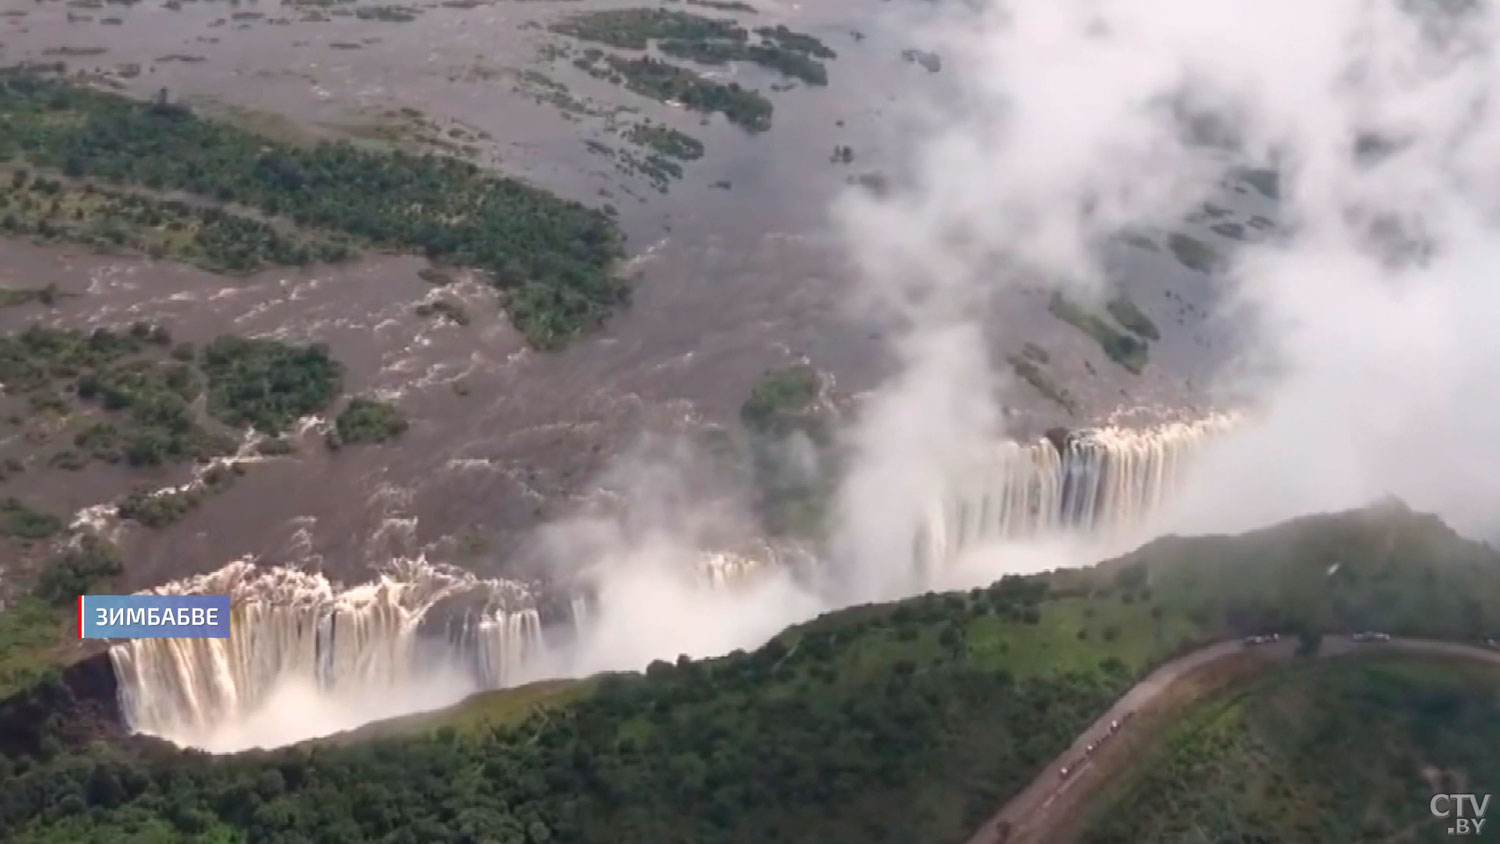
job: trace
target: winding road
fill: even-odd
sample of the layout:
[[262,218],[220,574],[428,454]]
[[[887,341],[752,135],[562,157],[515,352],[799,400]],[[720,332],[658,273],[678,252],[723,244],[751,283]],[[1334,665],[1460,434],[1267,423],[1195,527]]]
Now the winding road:
[[[1296,652],[1296,640],[1290,637],[1268,644],[1249,646],[1238,640],[1219,642],[1166,662],[1140,681],[1094,722],[1065,751],[1048,763],[1025,789],[1009,800],[966,844],[1015,844],[1051,841],[1062,822],[1071,819],[1069,810],[1079,795],[1104,781],[1106,769],[1129,763],[1129,755],[1107,753],[1141,726],[1130,717],[1164,701],[1164,696],[1184,683],[1204,676],[1234,661],[1249,661],[1249,671],[1292,660]],[[1399,638],[1378,642],[1357,643],[1351,636],[1324,636],[1317,656],[1336,656],[1361,651],[1395,651],[1422,656],[1476,660],[1500,665],[1500,650],[1445,641]],[[1095,755],[1085,752],[1090,743],[1110,734],[1110,723],[1118,721],[1120,726]],[[1069,775],[1061,775],[1065,766]]]

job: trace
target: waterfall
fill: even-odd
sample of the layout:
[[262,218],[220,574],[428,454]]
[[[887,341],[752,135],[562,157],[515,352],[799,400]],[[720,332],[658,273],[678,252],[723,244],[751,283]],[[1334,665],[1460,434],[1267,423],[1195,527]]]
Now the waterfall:
[[[119,682],[122,712],[131,729],[198,746],[237,744],[240,738],[223,738],[224,732],[262,717],[276,695],[293,688],[313,694],[329,706],[362,711],[344,729],[367,719],[368,712],[442,705],[472,691],[515,683],[543,646],[540,619],[525,589],[512,582],[480,579],[468,572],[404,560],[374,581],[342,590],[321,575],[281,568],[260,568],[246,561],[235,561],[213,573],[172,583],[151,591],[166,594],[228,594],[233,596],[230,639],[140,639],[113,646],[109,653]],[[433,619],[438,603],[467,608],[444,619]],[[448,635],[432,635],[432,627],[445,627]]]
[[1193,421],[1168,423],[1140,430],[1113,426],[1076,431],[1030,443],[1003,442],[971,462],[951,484],[949,493],[930,508],[920,523],[913,546],[918,567],[938,566],[970,547],[989,542],[1039,537],[1062,532],[1107,537],[1139,526],[1170,494],[1201,445],[1235,424],[1234,416],[1214,415]]

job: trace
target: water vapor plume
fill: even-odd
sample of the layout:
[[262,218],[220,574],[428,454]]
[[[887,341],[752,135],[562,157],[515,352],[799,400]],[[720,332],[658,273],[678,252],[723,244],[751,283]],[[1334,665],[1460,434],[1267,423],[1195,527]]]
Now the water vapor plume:
[[[1209,395],[1247,397],[1248,422],[1209,454],[1160,527],[1183,531],[1246,529],[1307,512],[1357,506],[1390,493],[1437,512],[1471,535],[1500,536],[1500,394],[1491,385],[1500,365],[1500,288],[1488,271],[1500,256],[1496,211],[1500,196],[1494,10],[1490,4],[1351,0],[1240,2],[1233,0],[1025,0],[948,8],[921,38],[944,49],[958,94],[923,116],[936,127],[931,141],[918,146],[907,187],[886,198],[851,197],[838,212],[863,271],[867,301],[900,326],[907,373],[891,382],[865,415],[859,444],[869,466],[855,470],[844,498],[852,513],[890,498],[862,484],[900,487],[906,463],[927,465],[909,475],[915,487],[930,483],[929,444],[992,437],[993,418],[981,413],[950,414],[953,402],[931,401],[930,391],[985,397],[995,379],[980,343],[967,344],[965,360],[933,337],[950,336],[995,292],[1040,281],[1098,297],[1111,280],[1103,244],[1126,228],[1176,230],[1204,199],[1276,217],[1276,237],[1220,244],[1230,260],[1203,284],[1218,308],[1246,330],[1235,361],[1221,370]],[[1236,171],[1264,167],[1262,184],[1270,199],[1246,190]],[[868,524],[855,517],[845,526],[848,543],[861,544]]]
[[745,496],[724,465],[687,440],[648,438],[615,460],[600,480],[594,502],[578,515],[549,525],[541,531],[542,554],[553,574],[571,579],[570,587],[592,596],[577,624],[577,637],[570,647],[551,656],[551,673],[582,675],[604,670],[640,670],[653,660],[719,655],[737,648],[754,648],[790,624],[816,614],[821,603],[792,567],[780,564],[775,551],[758,538]]

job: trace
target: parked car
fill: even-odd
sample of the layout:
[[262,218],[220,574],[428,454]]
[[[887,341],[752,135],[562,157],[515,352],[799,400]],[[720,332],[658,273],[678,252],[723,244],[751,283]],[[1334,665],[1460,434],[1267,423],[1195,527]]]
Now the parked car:
[[1386,642],[1390,640],[1390,636],[1384,633],[1372,631],[1367,631],[1355,634],[1352,638],[1356,642],[1366,643],[1379,642]]

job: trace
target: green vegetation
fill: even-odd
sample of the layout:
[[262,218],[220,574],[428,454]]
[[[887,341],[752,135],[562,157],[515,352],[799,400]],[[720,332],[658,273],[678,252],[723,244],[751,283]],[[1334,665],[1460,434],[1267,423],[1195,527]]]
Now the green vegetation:
[[838,55],[815,37],[791,30],[784,25],[773,27],[762,27],[755,30],[757,34],[787,50],[795,51],[819,58],[835,59]]
[[756,383],[741,410],[741,420],[750,436],[751,464],[759,497],[758,507],[762,524],[771,535],[820,536],[839,475],[833,441],[839,414],[823,397],[823,379],[814,367],[803,364],[767,371]]
[[[27,596],[8,603],[0,613],[0,701],[44,680],[55,670],[56,654],[70,632],[76,638],[76,610],[70,612],[34,597]],[[71,620],[72,630],[68,629]]]
[[81,534],[69,547],[47,560],[37,580],[33,593],[34,597],[49,604],[58,606],[72,604],[80,594],[85,594],[102,582],[106,582],[123,572],[118,551],[110,542],[91,534]]
[[[490,840],[587,842],[960,841],[1145,670],[1176,653],[1227,636],[1269,630],[1378,628],[1397,634],[1465,638],[1500,628],[1500,554],[1396,505],[1332,517],[1314,517],[1242,536],[1161,539],[1126,557],[1085,570],[1007,577],[988,588],[831,613],[788,631],[754,652],[703,661],[653,662],[643,674],[607,675],[481,695],[450,711],[367,727],[354,735],[272,752],[219,757],[150,746],[70,746],[42,739],[42,751],[6,758],[12,787],[0,791],[0,835],[10,842],[99,841],[134,834],[163,840]],[[1381,737],[1451,717],[1459,727],[1490,720],[1474,735],[1491,735],[1495,687],[1461,693],[1456,683],[1418,699],[1416,721],[1381,727]],[[1322,765],[1359,738],[1361,718],[1346,718],[1340,726],[1316,719],[1273,741]],[[1250,759],[1247,770],[1228,765],[1200,774],[1234,811],[1259,792],[1268,772],[1278,767]],[[1452,742],[1430,748],[1432,764],[1492,770],[1456,755]],[[1169,802],[1147,790],[1140,797],[1142,819]],[[1281,715],[1270,706],[1252,716],[1277,731]],[[1272,840],[1358,840],[1351,837],[1273,836]],[[1230,793],[1239,783],[1252,782],[1251,797]]]
[[[117,550],[106,541],[92,534],[81,534],[67,548],[44,561],[39,578],[30,592],[19,596],[0,609],[0,702],[55,675],[58,665],[65,661],[66,647],[77,642],[75,600],[121,572]],[[0,756],[0,773],[6,769],[7,758]]]
[[326,741],[335,744],[348,744],[380,738],[433,736],[445,729],[465,737],[480,736],[493,729],[519,726],[541,710],[553,711],[558,707],[575,702],[593,692],[601,678],[594,677],[581,680],[546,680],[512,688],[478,693],[449,709],[433,712],[418,713],[369,724],[346,733],[330,737]]
[[1106,309],[1122,326],[1144,339],[1154,341],[1160,340],[1161,336],[1157,326],[1128,298],[1122,295],[1110,300],[1107,304]]
[[355,16],[362,20],[373,20],[385,22],[412,22],[421,11],[415,8],[395,5],[363,7],[355,8]]
[[[66,295],[72,295],[60,292],[54,283],[50,283],[40,288],[0,288],[0,308],[21,306],[35,302],[49,307],[55,304],[58,299]],[[4,203],[6,199],[4,195],[0,195],[0,203]]]
[[[166,752],[145,756],[100,748],[83,757],[66,752],[20,763],[15,786],[0,796],[0,832],[13,842],[99,840],[113,830],[152,830],[158,836],[285,838],[350,841],[409,835],[415,840],[567,841],[572,842],[805,840],[955,840],[1060,746],[1128,681],[1119,662],[1041,675],[1018,675],[966,652],[962,631],[970,600],[934,598],[917,601],[903,614],[798,631],[755,652],[707,662],[653,663],[645,675],[608,675],[574,702],[537,711],[518,723],[506,693],[475,704],[498,715],[465,721],[411,737],[218,758]],[[1014,627],[1039,592],[1009,583],[973,600],[973,615],[1000,616]]]
[[1147,758],[1131,766],[1094,808],[1083,841],[1107,844],[1152,841],[1355,841],[1438,840],[1449,822],[1431,816],[1428,804],[1433,793],[1486,791],[1486,784],[1500,780],[1500,763],[1491,751],[1500,740],[1496,703],[1500,696],[1500,675],[1494,668],[1386,657],[1290,666],[1225,693],[1174,722]]
[[607,70],[601,72],[595,64],[586,66],[590,73],[621,78],[628,89],[653,99],[679,102],[691,109],[706,113],[720,112],[731,122],[750,132],[760,132],[770,128],[773,108],[769,100],[756,91],[742,88],[734,82],[725,85],[709,81],[691,71],[647,56],[634,59],[606,56],[604,60]]
[[700,141],[673,128],[658,124],[645,123],[632,125],[625,133],[625,137],[631,142],[651,149],[660,154],[685,161],[700,159],[704,153],[704,146]]
[[420,303],[414,309],[414,313],[423,317],[434,317],[448,320],[460,326],[467,326],[470,321],[468,314],[461,304],[448,300],[440,299],[429,302]]
[[34,325],[20,333],[0,338],[0,379],[9,393],[26,399],[34,416],[61,418],[72,436],[70,446],[53,454],[48,463],[76,469],[92,458],[146,465],[191,459],[204,459],[225,452],[230,443],[210,433],[194,419],[189,406],[200,393],[200,378],[189,364],[166,359],[171,336],[162,328],[139,322],[126,333],[102,329],[87,333],[42,328]]
[[103,251],[131,250],[157,257],[168,257],[219,272],[245,272],[267,264],[302,265],[314,260],[340,261],[351,254],[346,243],[325,235],[288,235],[264,220],[212,206],[155,198],[140,191],[97,186],[90,182],[34,176],[26,169],[13,169],[0,165],[0,179],[7,180],[12,190],[0,195],[0,233],[82,243]]
[[52,514],[40,512],[29,507],[14,497],[0,500],[0,536],[13,537],[25,540],[35,540],[48,538],[61,531],[66,526],[62,519]]
[[141,490],[132,493],[117,505],[116,510],[118,518],[132,520],[146,527],[159,528],[175,522],[197,507],[200,502],[200,495],[195,490],[169,490],[156,492]]
[[749,13],[756,13],[756,8],[739,0],[686,0],[686,4],[724,11],[731,11]]
[[[323,345],[299,346],[273,341],[222,336],[203,348],[201,355],[189,344],[173,345],[169,331],[161,327],[138,322],[127,331],[99,329],[89,333],[33,327],[0,339],[0,380],[11,394],[26,400],[32,412],[33,441],[41,445],[65,434],[67,445],[46,458],[47,465],[76,470],[94,459],[143,466],[192,460],[200,462],[232,452],[235,441],[211,421],[278,434],[298,418],[325,409],[340,392],[341,368]],[[121,515],[149,524],[163,522],[164,513],[185,511],[187,502],[171,496],[143,498],[137,496],[121,505]],[[206,392],[209,420],[194,412],[193,405]]]
[[[534,345],[552,346],[602,319],[625,295],[624,282],[610,272],[623,247],[621,237],[606,215],[511,180],[488,175],[470,163],[451,158],[361,150],[345,142],[296,147],[222,123],[199,119],[184,107],[166,102],[143,103],[18,71],[0,73],[0,160],[23,158],[32,166],[61,172],[71,179],[93,179],[154,190],[174,190],[292,220],[299,228],[332,232],[381,247],[420,250],[432,257],[487,270],[498,287],[506,291],[511,317]],[[237,230],[230,240],[263,238],[267,235]],[[215,251],[236,254],[256,250],[242,245]]]
[[657,45],[664,54],[702,64],[717,65],[733,61],[749,61],[777,71],[786,76],[799,79],[811,85],[823,86],[827,84],[827,71],[824,65],[802,53],[770,44],[746,44],[736,41],[699,41],[665,40]]
[[1146,342],[1116,330],[1105,321],[1059,293],[1055,293],[1049,304],[1049,310],[1053,315],[1083,331],[1097,341],[1111,359],[1134,374],[1140,374],[1147,364],[1149,347]]
[[647,8],[590,11],[567,19],[548,27],[553,32],[622,49],[645,50],[651,41],[669,39],[694,42],[713,40],[745,41],[747,32],[729,19],[717,20],[679,11]]
[[292,454],[296,451],[294,444],[283,437],[266,437],[256,443],[255,450],[258,455],[265,456],[284,456]]
[[222,421],[233,426],[249,425],[264,433],[278,435],[298,418],[324,409],[340,392],[342,366],[329,355],[326,345],[297,346],[274,341],[221,336],[203,349],[201,366],[209,382],[209,412]]
[[621,49],[646,50],[654,40],[661,53],[703,64],[717,65],[732,61],[752,62],[813,85],[827,85],[826,67],[815,58],[835,59],[835,54],[814,37],[792,31],[783,26],[757,29],[760,43],[751,43],[749,32],[730,19],[712,19],[689,13],[655,8],[635,8],[588,12],[550,26],[552,32]]
[[[805,363],[778,369],[768,370],[752,387],[750,395],[741,409],[741,418],[748,429],[756,433],[780,437],[795,430],[806,430],[806,426],[816,408],[822,389],[822,379],[815,368]],[[814,427],[819,439],[826,439],[827,431]]]
[[1077,400],[1067,389],[1056,384],[1047,374],[1042,366],[1046,361],[1045,352],[1038,361],[1028,354],[1008,356],[1008,360],[1016,374],[1028,383],[1044,396],[1064,409],[1071,415],[1077,415],[1079,408]]
[[[593,153],[608,158],[613,161],[617,170],[627,175],[638,175],[646,177],[655,189],[664,194],[668,191],[671,180],[681,178],[683,173],[681,165],[658,152],[652,152],[643,157],[625,149],[618,150],[607,145],[590,139],[585,141],[586,148]],[[612,213],[613,206],[605,205],[606,213]]]
[[1179,233],[1173,233],[1168,236],[1167,243],[1169,249],[1178,261],[1191,269],[1206,273],[1215,271],[1223,264],[1223,258],[1213,247],[1193,237]]
[[409,423],[394,405],[370,399],[355,397],[336,418],[333,436],[337,439],[330,439],[330,444],[336,446],[345,444],[378,443],[400,436],[409,428]]

